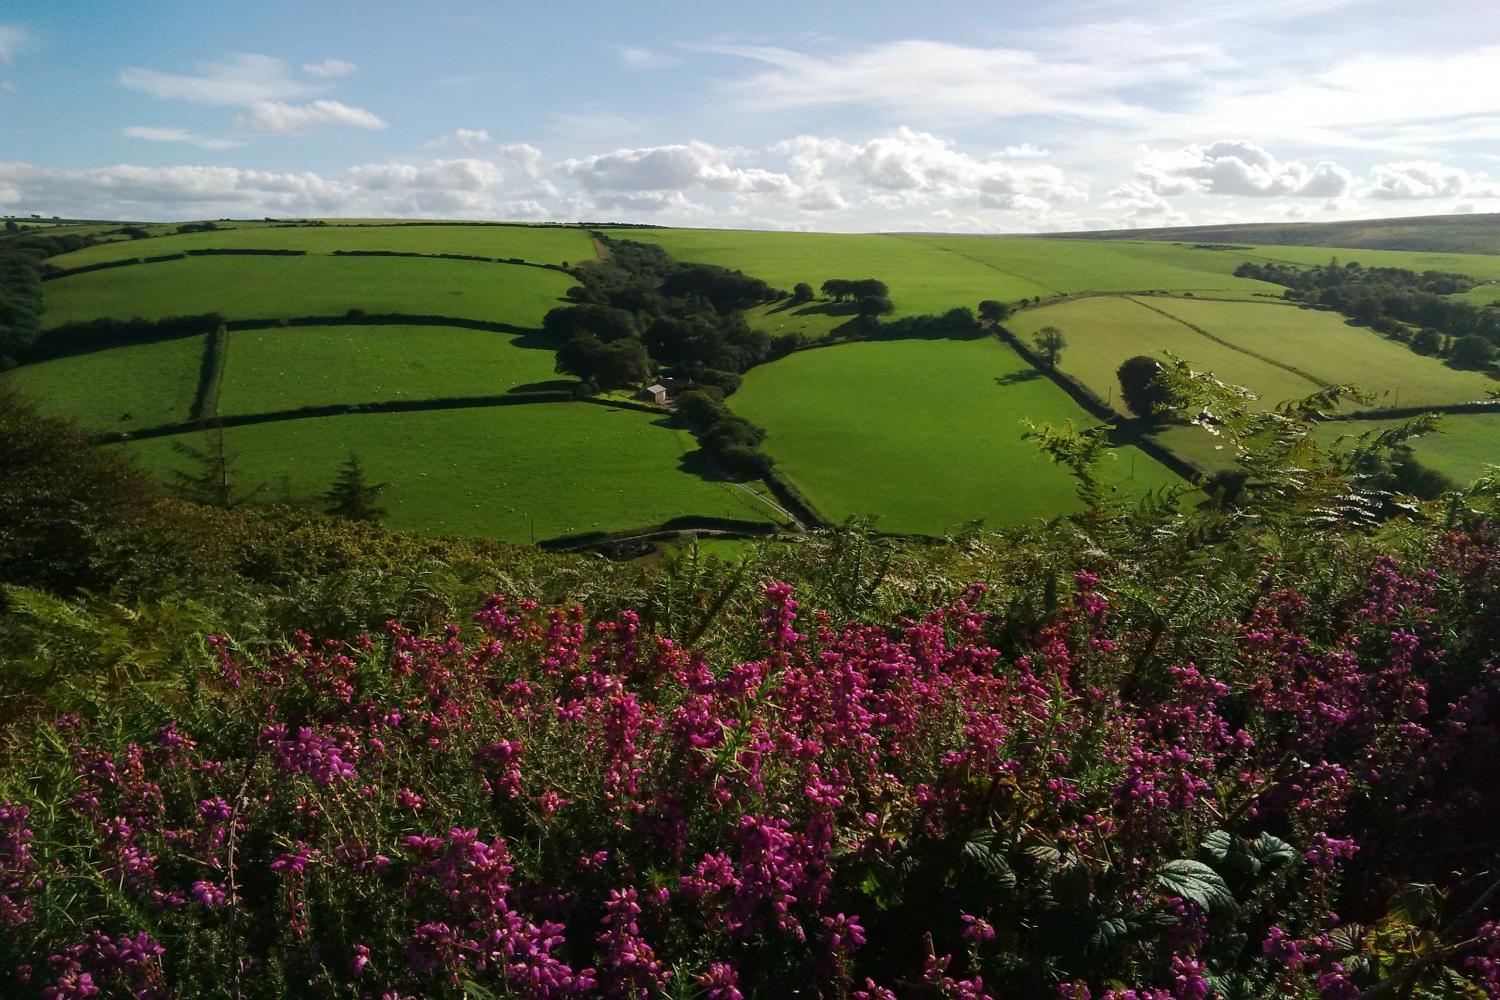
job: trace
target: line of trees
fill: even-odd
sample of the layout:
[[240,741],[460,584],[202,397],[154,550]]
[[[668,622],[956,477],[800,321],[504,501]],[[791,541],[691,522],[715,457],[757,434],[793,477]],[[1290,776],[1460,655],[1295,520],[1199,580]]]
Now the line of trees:
[[884,282],[874,279],[830,279],[822,283],[821,288],[823,294],[837,302],[856,301],[871,297],[889,298],[889,289]]
[[1475,287],[1477,283],[1466,275],[1435,271],[1418,272],[1401,268],[1363,267],[1359,263],[1330,261],[1328,265],[1308,268],[1276,263],[1243,263],[1234,271],[1237,276],[1269,281],[1287,287],[1286,298],[1331,308],[1388,336],[1408,344],[1417,353],[1441,356],[1461,367],[1488,368],[1500,347],[1500,312],[1452,297]]
[[0,372],[14,367],[24,360],[40,337],[40,321],[43,310],[41,274],[46,258],[92,245],[96,241],[79,235],[49,236],[11,235],[0,241]]

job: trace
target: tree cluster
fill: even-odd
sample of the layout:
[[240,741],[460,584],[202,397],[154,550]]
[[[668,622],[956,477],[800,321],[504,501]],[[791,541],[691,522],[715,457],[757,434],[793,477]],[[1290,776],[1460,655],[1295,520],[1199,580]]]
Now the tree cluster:
[[52,236],[22,235],[10,236],[0,242],[0,372],[9,369],[22,361],[38,339],[43,308],[41,280],[46,258],[92,246],[96,241],[91,238],[75,234]]
[[713,265],[678,263],[658,247],[627,241],[610,241],[611,255],[579,269],[580,284],[567,292],[572,304],[552,309],[543,319],[543,331],[559,343],[557,370],[605,387],[638,385],[663,366],[692,379],[708,372],[736,374],[796,346],[790,338],[775,343],[769,335],[751,327],[742,310],[786,296],[762,280]]
[[695,427],[700,444],[706,453],[721,466],[738,475],[750,477],[764,476],[774,465],[774,459],[758,449],[765,437],[765,431],[746,419],[730,412],[723,404],[721,390],[710,386],[683,393],[679,400],[681,411]]
[[1328,265],[1308,268],[1276,263],[1243,263],[1234,271],[1237,276],[1267,281],[1287,287],[1286,298],[1331,308],[1382,333],[1407,343],[1418,353],[1443,356],[1461,367],[1486,367],[1500,346],[1500,312],[1451,297],[1474,288],[1477,282],[1465,275],[1434,271],[1418,272],[1401,268],[1363,267],[1355,261],[1341,265],[1332,260]]
[[889,289],[884,282],[874,279],[828,279],[821,284],[822,293],[836,302],[855,302],[869,298],[889,298]]

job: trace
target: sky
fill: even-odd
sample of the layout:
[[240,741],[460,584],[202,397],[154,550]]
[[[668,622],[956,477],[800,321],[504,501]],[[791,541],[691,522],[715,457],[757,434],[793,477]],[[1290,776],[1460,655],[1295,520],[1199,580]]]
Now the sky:
[[261,0],[246,4],[160,0],[6,0],[0,7],[0,214],[143,220],[326,216],[642,222],[668,225],[834,231],[1036,232],[1256,221],[1314,221],[1500,210],[1500,0],[1026,0],[698,3]]

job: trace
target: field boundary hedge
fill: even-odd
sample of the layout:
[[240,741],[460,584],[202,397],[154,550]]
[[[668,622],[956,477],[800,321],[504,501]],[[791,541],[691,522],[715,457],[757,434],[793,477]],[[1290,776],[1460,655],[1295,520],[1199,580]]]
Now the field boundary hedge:
[[532,261],[518,257],[504,258],[454,253],[427,253],[411,251],[363,250],[333,250],[327,255],[345,257],[393,257],[468,261],[518,266],[525,266],[571,274],[573,268],[560,264]]
[[679,515],[666,521],[634,528],[610,532],[585,532],[539,540],[536,544],[538,548],[550,551],[568,551],[593,548],[615,542],[664,538],[691,531],[710,531],[743,537],[771,537],[780,533],[781,529],[773,523],[706,515]]
[[128,432],[110,431],[99,439],[104,442],[156,438],[201,430],[206,423],[225,428],[341,415],[432,411],[449,409],[482,408],[515,405],[572,402],[574,398],[570,392],[558,390],[494,395],[383,401],[341,404],[328,404],[249,414],[217,415],[208,418],[158,425]]
[[1500,413],[1500,400],[1480,400],[1461,403],[1398,407],[1353,411],[1331,417],[1323,422],[1332,423],[1344,421],[1361,421],[1410,418],[1429,413],[1461,415],[1466,414]]
[[1093,417],[1126,433],[1128,442],[1158,461],[1174,473],[1194,484],[1203,478],[1203,470],[1148,436],[1131,427],[1113,408],[1077,379],[1043,363],[1037,355],[1009,329],[999,323],[993,327],[1000,339],[1011,347],[1029,364],[1043,375],[1049,378]]
[[137,318],[125,320],[104,318],[63,324],[44,330],[35,343],[26,352],[23,360],[29,363],[82,354],[118,347],[166,341],[201,335],[226,324],[225,318],[216,312],[148,320]]
[[446,326],[497,332],[520,336],[541,334],[541,330],[502,322],[437,315],[394,313],[366,314],[356,309],[353,315],[347,314],[319,315],[283,318],[251,318],[228,320],[226,325],[230,331],[300,326],[400,325]]

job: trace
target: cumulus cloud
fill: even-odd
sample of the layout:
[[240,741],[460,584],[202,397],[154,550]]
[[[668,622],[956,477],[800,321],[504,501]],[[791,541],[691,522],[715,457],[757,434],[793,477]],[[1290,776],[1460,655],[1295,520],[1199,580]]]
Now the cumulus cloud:
[[1433,161],[1405,161],[1377,165],[1372,172],[1370,182],[1361,193],[1368,197],[1383,200],[1402,200],[1455,197],[1500,198],[1500,183],[1489,181],[1485,176]]
[[382,163],[357,166],[335,177],[309,172],[267,172],[224,166],[181,166],[149,167],[124,164],[86,169],[53,168],[14,162],[0,162],[0,202],[40,212],[107,218],[177,218],[280,215],[501,217],[503,170],[497,163],[468,158],[412,164]]
[[996,158],[982,159],[958,150],[952,142],[932,134],[901,127],[890,134],[859,143],[806,135],[779,143],[771,149],[788,157],[791,176],[803,183],[834,177],[847,179],[865,187],[898,195],[898,200],[924,196],[959,202],[972,201],[986,208],[1017,209],[1036,212],[1047,206],[1087,198],[1084,189],[1070,182],[1058,167],[1043,164],[1016,166]]
[[758,168],[737,168],[728,162],[732,154],[706,143],[696,141],[686,144],[616,150],[608,153],[563,161],[558,165],[563,174],[576,180],[585,190],[599,192],[678,192],[695,187],[727,192],[791,193],[795,186],[787,175]]
[[278,101],[256,101],[250,105],[249,114],[240,120],[245,127],[258,132],[282,134],[307,132],[319,125],[342,125],[370,130],[384,129],[388,124],[366,109],[349,106],[337,101],[319,99],[305,104],[296,105]]
[[1136,174],[1156,194],[1166,196],[1193,194],[1244,196],[1339,197],[1353,186],[1353,173],[1333,162],[1321,161],[1312,166],[1296,161],[1280,161],[1266,149],[1248,141],[1224,139],[1205,145],[1191,144],[1174,151],[1147,150],[1136,164]]
[[238,147],[242,144],[233,141],[199,136],[184,129],[172,127],[128,126],[121,130],[123,134],[129,137],[154,142],[183,143],[207,150],[224,150]]
[[354,73],[358,68],[355,64],[336,58],[328,58],[318,63],[302,64],[302,71],[308,75],[320,78],[332,78],[345,76]]
[[420,148],[427,149],[455,148],[465,151],[472,151],[482,146],[489,145],[492,140],[487,130],[479,129],[458,128],[450,132],[423,143]]
[[1186,217],[1177,211],[1171,203],[1148,184],[1141,181],[1129,181],[1110,191],[1105,198],[1103,207],[1112,212],[1129,228],[1148,226],[1168,226],[1187,221]]
[[26,42],[27,36],[23,28],[17,25],[0,24],[0,62],[10,64]]

